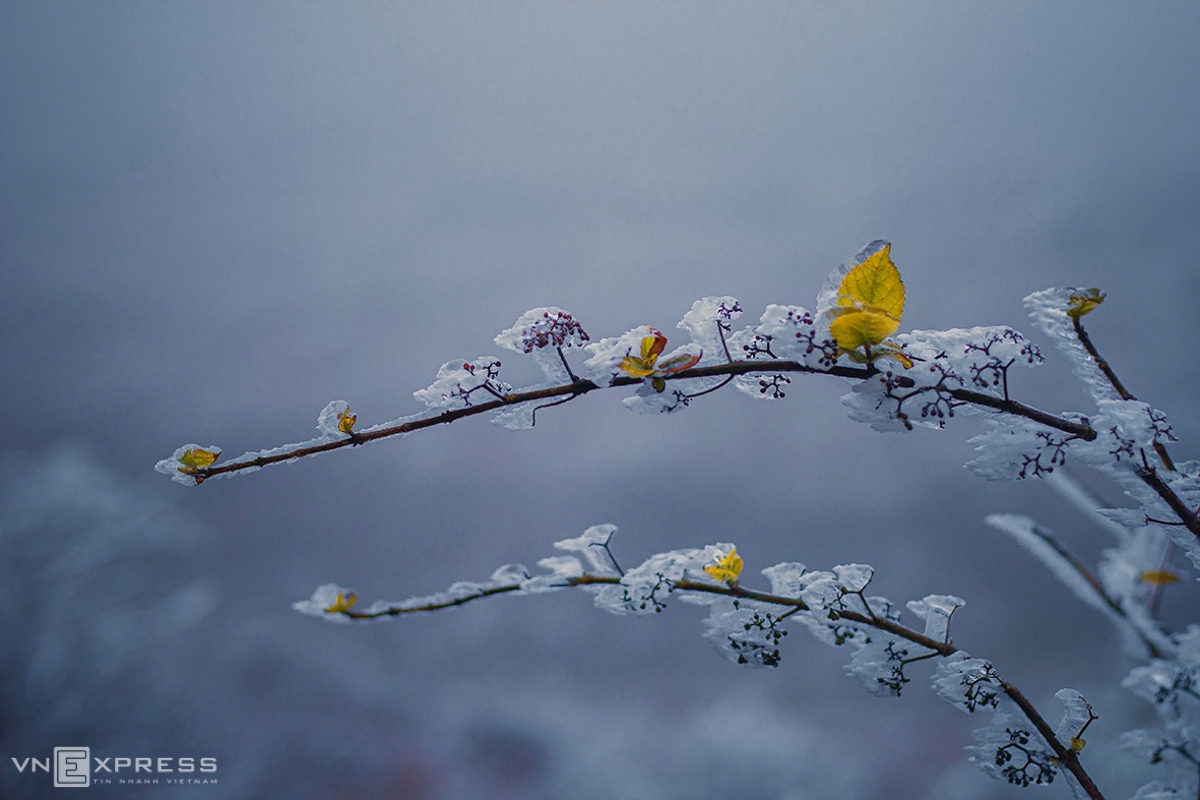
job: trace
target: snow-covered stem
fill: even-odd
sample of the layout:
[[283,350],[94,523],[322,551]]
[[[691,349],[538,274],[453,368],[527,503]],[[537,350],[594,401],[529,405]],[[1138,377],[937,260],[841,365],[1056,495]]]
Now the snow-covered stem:
[[[1103,800],[1104,796],[1080,762],[1078,752],[1058,738],[1054,729],[1031,702],[1015,685],[995,676],[1003,690],[1055,752],[1060,764],[1074,776],[1090,799]],[[480,588],[474,593],[445,598],[418,605],[393,605],[369,611],[356,611],[351,608],[342,608],[328,613],[341,615],[352,620],[361,621],[455,608],[477,600],[522,591],[522,581]],[[712,583],[683,579],[671,582],[672,590],[710,594],[790,608],[792,612],[812,610],[804,600],[746,588],[737,583]],[[931,651],[939,657],[947,657],[961,651],[950,641],[940,641],[885,617],[849,610],[840,610],[829,614],[899,637]],[[557,585],[562,588],[621,584],[622,576],[585,574],[566,579]]]

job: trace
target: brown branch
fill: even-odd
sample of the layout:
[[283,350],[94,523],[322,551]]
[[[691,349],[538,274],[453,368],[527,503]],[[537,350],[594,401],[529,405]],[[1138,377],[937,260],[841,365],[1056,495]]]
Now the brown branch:
[[[1060,765],[1072,773],[1092,800],[1104,800],[1104,796],[1081,764],[1076,750],[1062,743],[1051,726],[1022,692],[1013,685],[997,677],[1000,685],[1053,750]],[[790,608],[788,615],[811,609],[803,600],[745,588],[736,584],[703,582],[683,579],[671,583],[672,590],[698,592],[754,601]],[[846,610],[834,612],[839,617],[889,633],[925,648],[941,658],[959,651],[952,643],[934,639],[893,621],[870,614]],[[374,612],[356,612],[350,609],[334,612],[355,620],[366,620],[412,613],[433,611],[455,607],[477,600],[520,590],[520,583],[492,587],[457,598],[414,606],[397,606]],[[596,585],[616,585],[621,583],[622,577],[586,574],[563,581],[562,588]]]
[[[346,438],[298,447],[291,450],[230,461],[187,472],[198,484],[214,476],[258,468],[408,433],[492,411],[506,406],[541,400],[569,399],[606,387],[589,380],[579,379],[568,384],[507,394],[485,402],[445,411],[396,424],[348,434]],[[688,369],[660,377],[666,381],[714,377],[729,377],[757,373],[802,373],[863,380],[879,373],[875,367],[835,365],[821,369],[790,360],[770,360],[737,361]],[[1018,402],[964,389],[953,389],[948,392],[957,399],[1028,419],[1091,441],[1097,433],[1087,424],[1054,415]],[[609,385],[613,387],[640,385],[644,379],[630,376],[619,376]],[[901,375],[899,382],[901,386],[916,386],[911,380]]]
[[1072,434],[1087,441],[1094,441],[1097,437],[1097,432],[1087,423],[1056,416],[1014,400],[1004,399],[971,390],[959,388],[960,389],[950,389],[948,393],[956,399],[1002,412],[1024,417],[1040,424]]

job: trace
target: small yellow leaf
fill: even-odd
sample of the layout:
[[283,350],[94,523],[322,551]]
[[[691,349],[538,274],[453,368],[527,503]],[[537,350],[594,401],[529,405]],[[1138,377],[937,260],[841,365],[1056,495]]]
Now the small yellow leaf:
[[1106,294],[1097,288],[1093,287],[1072,295],[1068,299],[1068,305],[1067,314],[1076,320],[1092,311],[1104,301]]
[[1085,739],[1078,737],[1071,737],[1070,742],[1070,746],[1071,752],[1076,754],[1080,753],[1087,743]]
[[348,593],[338,592],[334,603],[325,609],[325,613],[340,613],[349,611],[354,605],[357,600],[356,594],[352,592]]
[[1140,573],[1139,578],[1142,582],[1158,586],[1164,586],[1180,582],[1180,577],[1173,573],[1163,570],[1150,570]]
[[893,318],[898,325],[902,316],[905,300],[905,290],[898,270],[890,258],[890,243],[849,271],[843,279],[838,292],[838,305],[866,310]]
[[731,583],[737,580],[744,565],[743,559],[737,553],[735,546],[728,554],[718,560],[716,564],[704,567],[704,571],[716,580]]
[[348,407],[338,413],[338,429],[345,434],[351,434],[353,427],[357,420],[357,416],[351,413]]
[[180,471],[190,474],[207,467],[214,463],[221,452],[197,448],[188,448],[179,458]]

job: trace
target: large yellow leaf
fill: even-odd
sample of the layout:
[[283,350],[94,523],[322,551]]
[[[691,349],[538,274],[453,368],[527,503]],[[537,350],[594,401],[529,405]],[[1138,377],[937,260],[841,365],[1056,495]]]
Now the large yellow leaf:
[[899,328],[899,320],[873,310],[847,309],[835,317],[830,324],[830,332],[840,349],[847,351],[854,351],[864,346],[871,347],[879,344]]
[[838,292],[838,306],[856,307],[886,315],[893,318],[898,324],[903,312],[905,297],[905,290],[898,270],[890,258],[890,243],[848,272],[843,279]]

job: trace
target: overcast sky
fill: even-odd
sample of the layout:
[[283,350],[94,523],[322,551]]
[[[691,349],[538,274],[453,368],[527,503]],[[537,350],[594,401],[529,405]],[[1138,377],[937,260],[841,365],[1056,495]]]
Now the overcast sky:
[[[55,723],[0,695],[12,741],[119,749],[139,740],[131,707],[167,719],[182,687],[203,675],[208,713],[174,719],[171,736],[215,753],[260,796],[269,778],[285,796],[360,791],[417,798],[559,796],[566,775],[586,774],[597,796],[685,796],[715,768],[748,797],[831,797],[799,782],[820,780],[842,797],[878,797],[888,781],[908,787],[894,797],[1009,797],[962,764],[971,724],[917,684],[897,703],[870,699],[841,671],[842,655],[796,634],[772,673],[740,672],[707,650],[695,610],[676,607],[651,620],[616,620],[589,609],[587,596],[495,601],[441,617],[349,630],[293,615],[288,606],[328,580],[357,587],[364,599],[399,599],[552,554],[550,544],[602,521],[619,524],[617,551],[629,564],[660,550],[736,540],[751,573],[778,561],[874,563],[879,591],[899,602],[940,591],[966,597],[958,643],[994,659],[1044,703],[1059,686],[1111,682],[1125,670],[1107,629],[981,519],[996,510],[1034,514],[1092,556],[1106,543],[1041,485],[988,485],[962,470],[976,426],[885,437],[843,418],[835,381],[796,380],[783,403],[756,403],[728,389],[669,419],[628,414],[613,390],[540,414],[536,430],[511,434],[479,419],[190,490],[152,473],[153,463],[189,440],[240,452],[309,438],[321,407],[343,397],[367,425],[419,410],[412,398],[446,360],[499,353],[491,338],[532,306],[567,307],[596,339],[649,323],[676,340],[675,324],[699,296],[737,295],[752,322],[768,302],[812,305],[825,274],[871,239],[888,238],[908,289],[905,330],[1007,323],[1027,330],[1022,296],[1053,285],[1101,286],[1110,296],[1088,327],[1134,393],[1170,414],[1184,457],[1195,457],[1200,362],[1191,351],[1200,281],[1194,237],[1200,221],[1200,7],[1193,3],[78,3],[0,1],[0,11],[0,394],[8,545],[35,565],[57,556],[20,547],[15,530],[72,548],[92,517],[144,531],[118,580],[102,568],[36,584],[53,596],[93,592],[116,599],[43,620],[47,642],[137,604],[114,586],[137,578],[158,599],[195,586],[195,624],[155,641],[162,691],[115,709],[87,704]],[[1050,410],[1090,410],[1054,356],[1013,391]],[[744,755],[713,731],[714,702],[748,733],[808,744]],[[310,751],[334,760],[288,783],[285,766]],[[836,760],[869,741],[880,775]],[[328,755],[321,720],[362,737]],[[6,685],[29,679],[34,662],[10,657]],[[535,381],[536,371],[510,357],[510,381]],[[9,619],[15,635],[32,635],[35,616]],[[651,778],[658,747],[674,778]],[[183,527],[188,544],[154,556]],[[914,739],[903,726],[920,723],[937,733]],[[82,508],[70,529],[53,511]],[[647,719],[674,730],[656,740]]]

